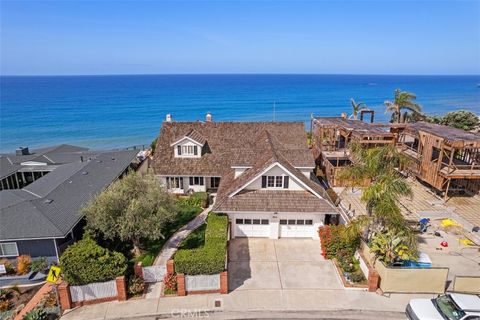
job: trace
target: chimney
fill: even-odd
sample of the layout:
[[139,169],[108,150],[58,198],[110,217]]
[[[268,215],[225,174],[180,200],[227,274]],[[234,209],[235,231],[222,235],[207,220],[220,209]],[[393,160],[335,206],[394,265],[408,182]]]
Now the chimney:
[[207,112],[206,117],[206,122],[212,122],[212,114],[209,112]]
[[19,147],[16,151],[16,156],[28,155],[30,154],[29,152],[29,148],[27,147]]
[[172,122],[172,118],[171,114],[167,114],[166,117],[166,122]]
[[344,112],[341,113],[341,118],[346,119],[347,119],[347,114]]

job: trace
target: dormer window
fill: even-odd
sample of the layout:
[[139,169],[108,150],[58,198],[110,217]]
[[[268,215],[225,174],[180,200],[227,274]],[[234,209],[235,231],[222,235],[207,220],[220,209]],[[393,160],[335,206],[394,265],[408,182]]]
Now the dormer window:
[[177,148],[177,152],[179,156],[197,156],[198,154],[198,146],[188,145],[178,145]]
[[202,156],[202,150],[206,143],[206,141],[197,131],[193,130],[183,136],[180,136],[180,138],[175,140],[171,145],[174,149],[174,157],[198,158]]

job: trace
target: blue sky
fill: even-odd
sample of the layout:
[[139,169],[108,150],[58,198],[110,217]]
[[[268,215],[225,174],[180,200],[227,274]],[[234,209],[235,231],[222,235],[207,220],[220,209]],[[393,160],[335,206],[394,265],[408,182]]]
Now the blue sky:
[[383,74],[480,74],[480,1],[300,1],[191,1],[103,1],[1,1],[1,74],[34,75],[88,74],[233,73],[298,73]]

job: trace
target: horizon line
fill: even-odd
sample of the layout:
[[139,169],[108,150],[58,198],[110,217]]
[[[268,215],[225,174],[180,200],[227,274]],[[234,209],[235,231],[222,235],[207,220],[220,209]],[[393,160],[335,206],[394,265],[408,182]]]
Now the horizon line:
[[85,76],[83,77],[94,76],[102,77],[119,76],[188,76],[223,75],[285,75],[326,76],[437,76],[441,77],[450,76],[463,76],[480,77],[480,73],[478,74],[469,73],[465,74],[424,74],[420,73],[418,74],[408,73],[404,74],[386,73],[117,73],[106,73],[104,74],[0,74],[0,77],[78,77]]

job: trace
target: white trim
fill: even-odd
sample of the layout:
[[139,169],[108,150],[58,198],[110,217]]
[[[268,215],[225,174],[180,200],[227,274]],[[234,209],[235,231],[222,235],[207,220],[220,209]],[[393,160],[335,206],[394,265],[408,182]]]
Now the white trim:
[[252,168],[252,166],[231,166],[232,169],[248,169]]
[[22,190],[31,194],[39,198],[43,198],[42,197],[28,190],[28,189],[23,188],[20,190]]
[[305,167],[295,167],[295,168],[300,170],[303,169],[315,169],[315,167],[312,167],[309,166]]
[[10,245],[15,245],[16,254],[11,255],[7,255],[3,254],[3,248],[2,250],[1,248],[2,252],[0,253],[0,257],[14,257],[19,256],[18,246],[16,242],[0,242],[0,247],[5,244]]
[[[241,187],[236,190],[229,195],[229,197],[232,197],[252,183],[254,182],[254,180],[263,175],[275,166],[278,166],[283,170],[288,173],[288,174],[291,178],[296,180],[295,182],[299,183],[301,185],[308,190],[314,195],[318,197],[317,198],[328,201],[328,200],[324,198],[307,185],[278,162],[274,162],[273,164],[268,167],[263,171],[255,176]],[[315,183],[314,181],[311,182]]]
[[198,146],[203,147],[204,144],[202,144],[189,137],[185,136],[183,137],[177,141],[169,145],[171,146],[171,147],[176,145],[180,143],[181,142],[186,139],[190,141]]
[[47,166],[48,164],[43,162],[33,161],[24,161],[26,162],[21,162],[20,165],[23,166]]
[[222,213],[231,214],[261,214],[275,214],[273,213],[282,214],[309,214],[324,215],[328,214],[333,215],[339,215],[339,213],[337,212],[323,212],[319,211],[317,212],[303,212],[299,211],[295,212],[287,211],[253,211],[249,210],[251,211],[221,211]]

